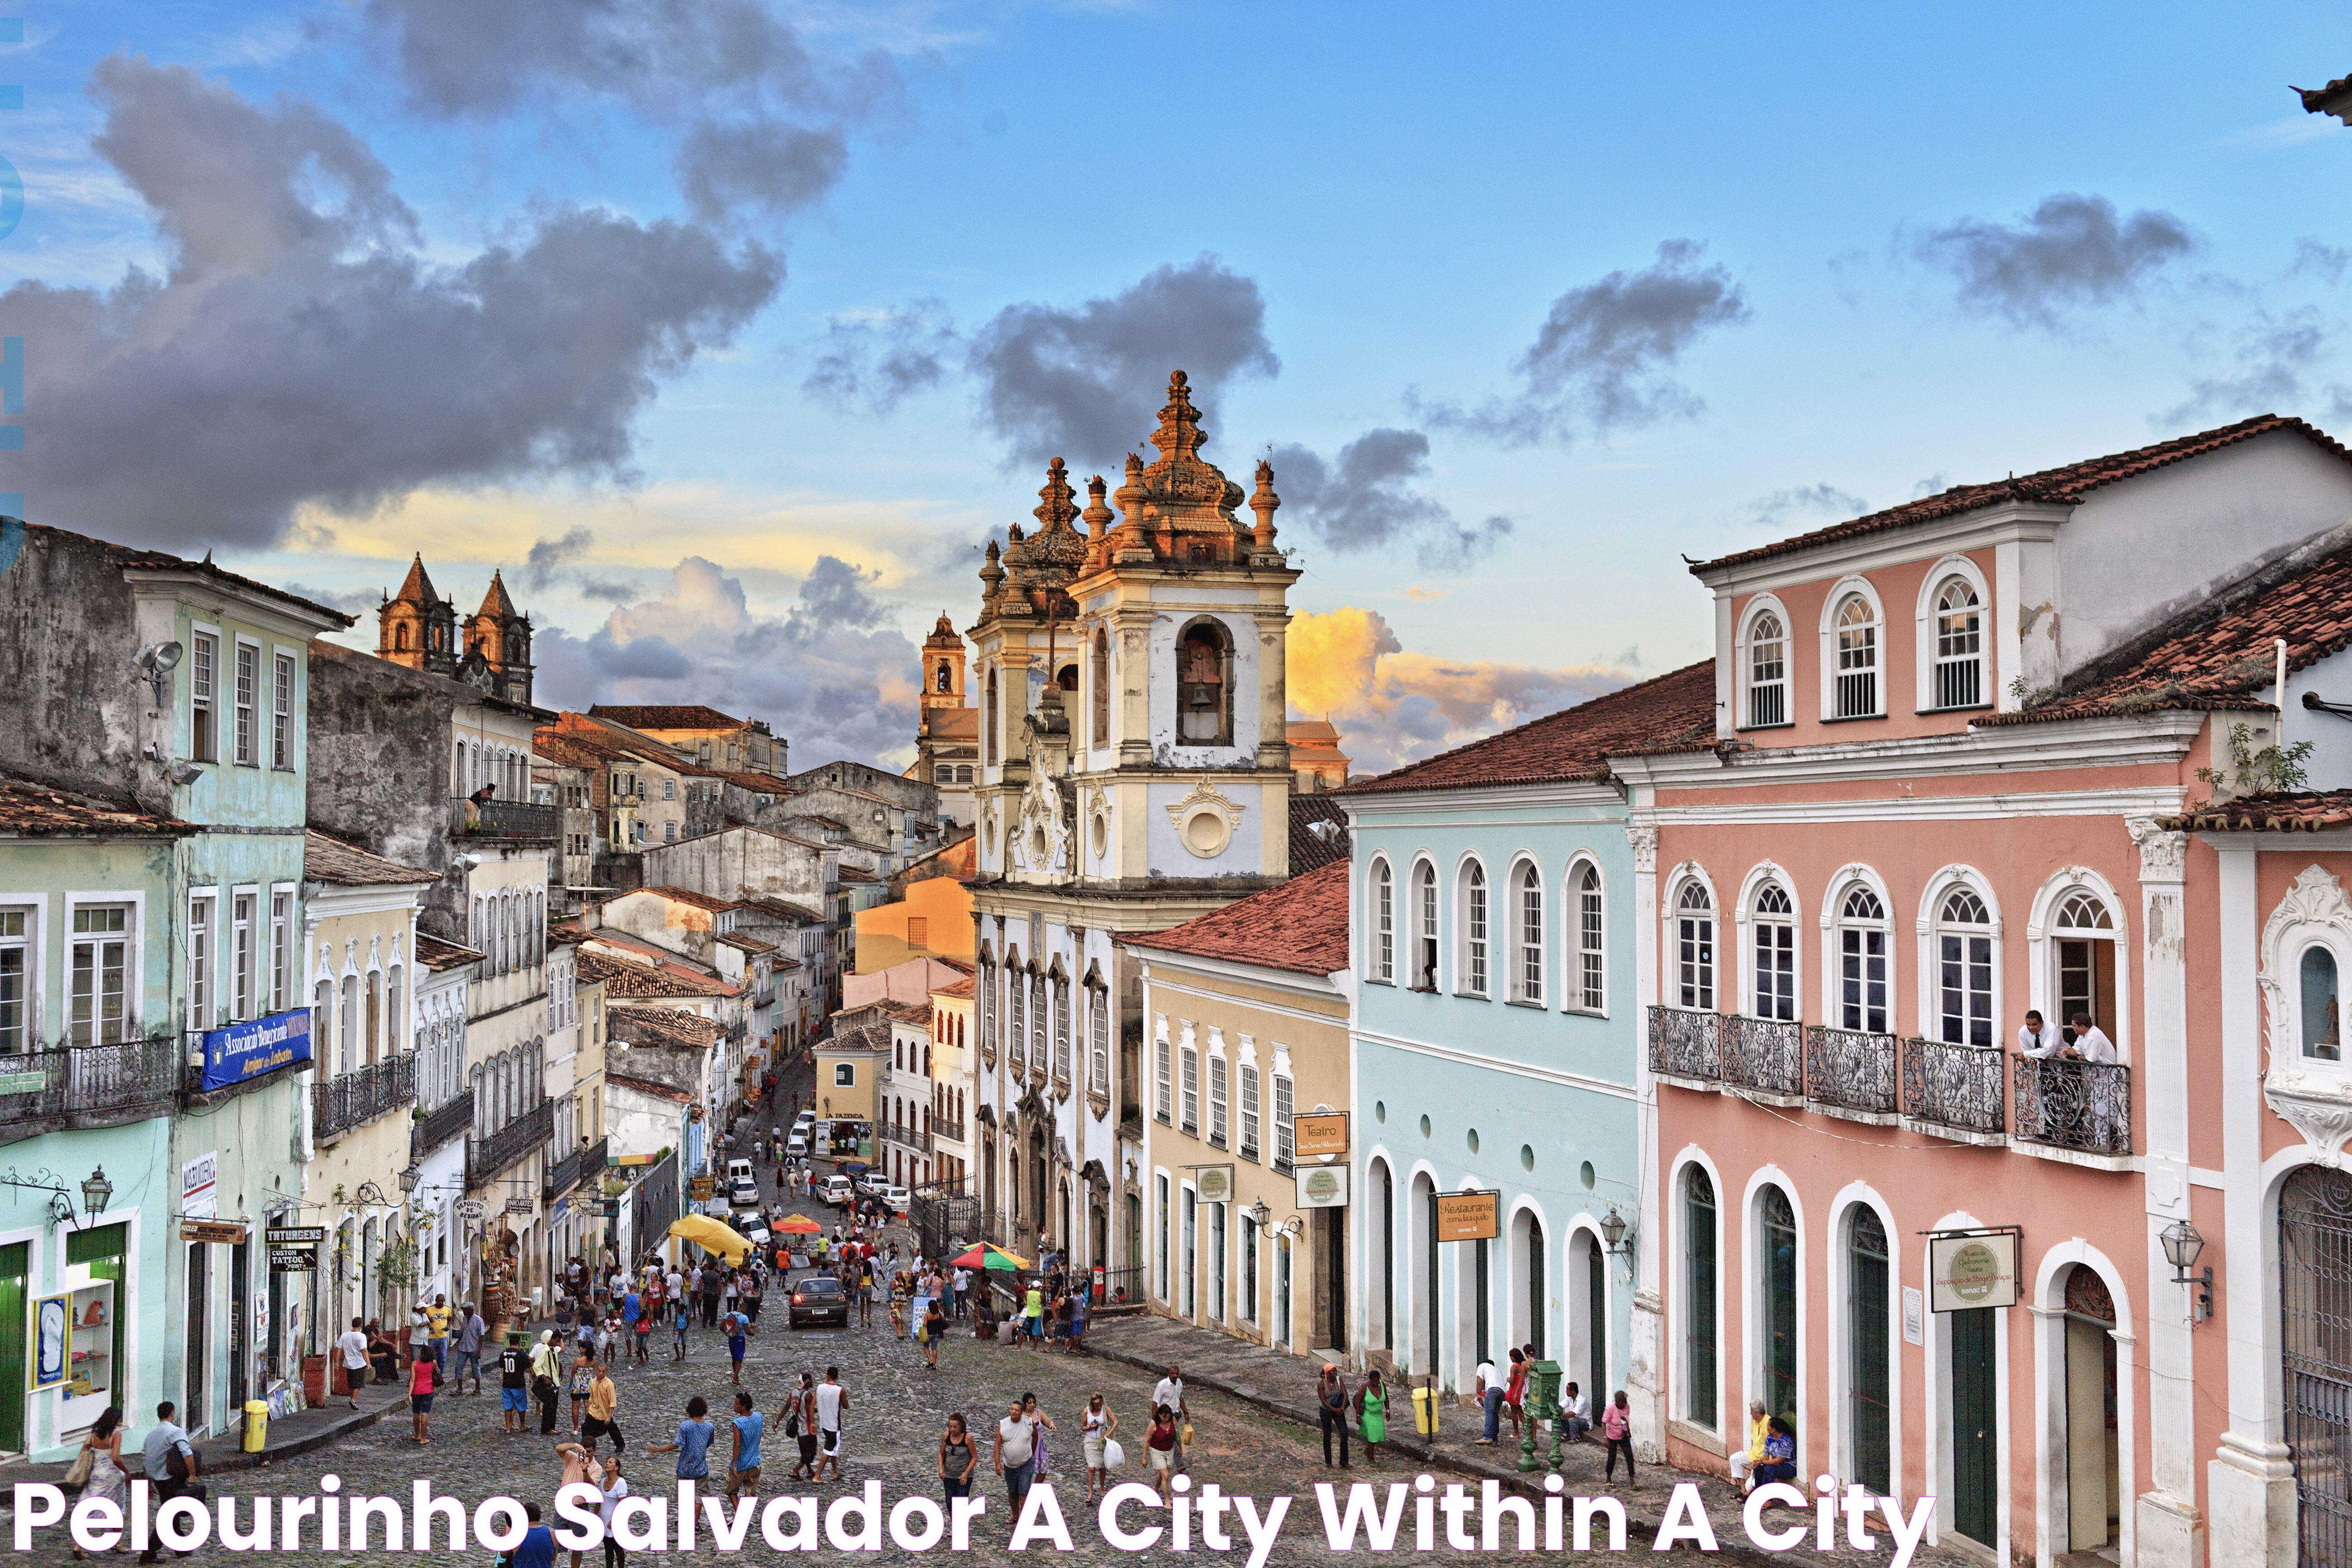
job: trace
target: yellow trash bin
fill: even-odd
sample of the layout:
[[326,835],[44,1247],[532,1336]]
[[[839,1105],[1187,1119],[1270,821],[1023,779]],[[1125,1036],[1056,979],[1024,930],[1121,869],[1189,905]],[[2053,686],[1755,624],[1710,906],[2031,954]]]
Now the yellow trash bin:
[[259,1453],[265,1449],[269,1416],[269,1407],[265,1401],[255,1400],[247,1402],[244,1407],[245,1418],[243,1439],[244,1452]]
[[1424,1436],[1434,1436],[1438,1430],[1438,1404],[1436,1391],[1433,1387],[1416,1386],[1412,1391],[1417,1433]]

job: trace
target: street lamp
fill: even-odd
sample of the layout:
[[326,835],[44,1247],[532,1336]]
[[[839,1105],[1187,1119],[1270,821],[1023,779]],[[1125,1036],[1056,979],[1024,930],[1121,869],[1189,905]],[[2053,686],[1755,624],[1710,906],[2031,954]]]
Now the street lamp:
[[1628,1223],[1612,1205],[1600,1223],[1608,1252],[1617,1254],[1624,1251],[1623,1242],[1628,1229]]
[[93,1218],[103,1214],[111,1196],[114,1185],[107,1179],[101,1164],[95,1167],[89,1177],[80,1184],[86,1212]]
[[398,1182],[404,1194],[414,1194],[421,1183],[421,1168],[413,1162],[399,1173]]
[[2193,1321],[2202,1321],[2211,1317],[2213,1270],[2209,1265],[2197,1276],[2190,1273],[2204,1248],[2205,1239],[2191,1223],[2184,1219],[2176,1221],[2160,1232],[2159,1240],[2166,1258],[2174,1268],[2174,1284],[2196,1287],[2193,1307]]
[[1265,1230],[1272,1212],[1262,1197],[1255,1200],[1245,1212],[1256,1229],[1261,1233]]

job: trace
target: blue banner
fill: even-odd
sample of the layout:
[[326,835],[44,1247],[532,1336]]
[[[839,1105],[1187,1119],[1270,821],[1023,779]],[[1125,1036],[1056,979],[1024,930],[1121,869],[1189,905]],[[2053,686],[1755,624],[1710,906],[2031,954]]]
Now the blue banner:
[[297,1009],[207,1032],[204,1037],[203,1090],[209,1091],[228,1088],[289,1066],[308,1063],[312,1059],[310,1040],[311,1013],[307,1009]]

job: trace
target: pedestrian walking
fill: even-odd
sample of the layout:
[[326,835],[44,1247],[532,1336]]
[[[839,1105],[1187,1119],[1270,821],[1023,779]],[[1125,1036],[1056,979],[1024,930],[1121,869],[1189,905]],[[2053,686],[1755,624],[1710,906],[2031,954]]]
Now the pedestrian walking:
[[938,1370],[940,1342],[947,1328],[948,1321],[938,1298],[934,1296],[927,1300],[919,1334],[923,1344],[926,1365],[931,1370]]
[[[77,1457],[76,1468],[86,1463],[79,1495],[80,1499],[102,1498],[121,1509],[127,1507],[129,1480],[121,1456],[122,1411],[111,1406],[104,1410],[85,1437]],[[78,1543],[72,1547],[72,1555],[79,1560],[87,1560],[89,1553]],[[67,1485],[72,1485],[72,1469],[68,1470]]]
[[1323,1451],[1323,1461],[1328,1468],[1333,1465],[1332,1450],[1335,1432],[1338,1439],[1338,1468],[1349,1468],[1350,1430],[1348,1416],[1349,1395],[1337,1364],[1326,1363],[1319,1373],[1317,1397]]
[[[184,1495],[204,1500],[207,1489],[196,1479],[202,1464],[187,1432],[174,1421],[175,1406],[170,1400],[158,1404],[156,1424],[147,1434],[142,1445],[142,1464],[157,1506]],[[152,1540],[138,1561],[150,1565],[159,1561],[160,1542]]]
[[673,1362],[680,1362],[687,1358],[688,1344],[689,1310],[687,1299],[680,1297],[672,1300],[670,1306],[672,1318]]
[[953,1288],[956,1321],[968,1321],[969,1296],[971,1276],[968,1268],[958,1267],[953,1275]]
[[1171,1364],[1165,1376],[1154,1386],[1153,1400],[1155,1406],[1165,1405],[1174,1413],[1178,1423],[1175,1429],[1179,1437],[1171,1463],[1177,1471],[1185,1468],[1183,1434],[1189,1424],[1189,1407],[1185,1401],[1184,1387],[1179,1365]]
[[560,1397],[560,1351],[552,1330],[542,1331],[539,1342],[532,1351],[532,1374],[531,1388],[541,1405],[541,1435],[552,1435],[555,1430]]
[[1534,1359],[1529,1352],[1521,1348],[1512,1348],[1508,1353],[1509,1369],[1505,1390],[1504,1406],[1511,1420],[1515,1446],[1522,1439],[1525,1421],[1525,1389]]
[[470,1366],[474,1384],[472,1394],[478,1397],[481,1392],[481,1348],[488,1328],[473,1303],[467,1303],[461,1308],[456,1342],[457,1357],[456,1383],[460,1391],[467,1371]]
[[500,1351],[498,1358],[501,1389],[502,1431],[511,1435],[526,1431],[529,1411],[529,1394],[530,1353],[519,1331],[509,1333],[507,1344]]
[[792,1475],[793,1479],[814,1479],[819,1453],[814,1392],[814,1381],[813,1373],[802,1371],[797,1387],[788,1393],[782,1413],[784,1432],[797,1441],[798,1458]]
[[1008,1415],[998,1422],[993,1456],[994,1469],[1005,1479],[1011,1516],[1017,1521],[1033,1479],[1037,1423],[1027,1412],[1025,1401],[1016,1398],[1012,1402]]
[[977,1449],[971,1438],[964,1415],[961,1413],[950,1414],[940,1446],[939,1467],[945,1499],[951,1503],[953,1500],[969,1497],[971,1484],[977,1468]]
[[1176,1412],[1167,1405],[1156,1403],[1151,1425],[1145,1438],[1153,1482],[1165,1506],[1171,1499],[1171,1489],[1179,1441]]
[[731,1365],[730,1385],[740,1385],[743,1362],[747,1347],[746,1336],[754,1331],[750,1318],[739,1311],[730,1310],[720,1321],[720,1327],[727,1335]]
[[1482,1435],[1473,1442],[1476,1446],[1495,1446],[1498,1441],[1501,1413],[1506,1391],[1490,1359],[1480,1359],[1475,1373],[1474,1395],[1485,1413]]
[[349,1406],[354,1410],[358,1409],[357,1390],[366,1380],[369,1363],[368,1342],[362,1317],[353,1317],[349,1329],[335,1341],[340,1356]]
[[428,1423],[437,1376],[437,1365],[429,1353],[414,1360],[410,1373],[410,1396],[414,1438],[418,1447],[428,1444]]
[[588,1345],[576,1348],[568,1378],[571,1405],[571,1429],[575,1434],[579,1434],[586,1403],[593,1384],[595,1363]]
[[836,1481],[842,1479],[839,1459],[844,1413],[848,1404],[848,1394],[839,1382],[840,1375],[838,1367],[827,1366],[824,1379],[814,1391],[813,1397],[818,1429],[819,1457],[814,1479],[821,1479],[825,1468],[830,1468]]
[[1375,1367],[1368,1373],[1367,1380],[1355,1394],[1355,1405],[1368,1467],[1376,1464],[1378,1445],[1385,1439],[1385,1413],[1387,1395],[1380,1372]]
[[614,1512],[621,1502],[630,1495],[630,1489],[623,1475],[620,1457],[617,1453],[604,1462],[599,1513],[605,1529],[604,1551],[607,1568],[625,1568],[625,1554],[613,1532]]
[[750,1392],[737,1392],[734,1400],[734,1415],[732,1418],[733,1449],[725,1493],[730,1502],[740,1496],[756,1497],[761,1465],[761,1447],[765,1419],[756,1409]]
[[430,1343],[430,1321],[424,1304],[420,1302],[412,1306],[407,1336],[408,1360],[411,1366],[419,1359],[430,1358],[432,1352]]
[[1612,1481],[1618,1456],[1622,1449],[1628,1473],[1627,1485],[1635,1485],[1634,1454],[1630,1438],[1630,1414],[1624,1391],[1618,1390],[1601,1414],[1600,1426],[1607,1443],[1608,1456],[1605,1478]]
[[439,1373],[446,1374],[452,1321],[454,1315],[445,1293],[436,1293],[433,1305],[427,1310],[429,1335],[428,1341]]
[[1103,1394],[1094,1394],[1082,1415],[1082,1445],[1088,1483],[1088,1502],[1097,1501],[1108,1487],[1107,1445],[1115,1436],[1118,1425],[1117,1415],[1107,1408]]
[[581,1430],[593,1454],[594,1442],[599,1438],[609,1436],[616,1454],[625,1448],[625,1439],[617,1417],[617,1391],[610,1377],[609,1368],[599,1365],[592,1380],[586,1418]]
[[677,1452],[676,1475],[681,1480],[705,1481],[709,1479],[708,1453],[716,1430],[708,1419],[708,1403],[698,1394],[687,1401],[685,1418],[678,1426],[671,1443],[651,1447],[647,1453]]

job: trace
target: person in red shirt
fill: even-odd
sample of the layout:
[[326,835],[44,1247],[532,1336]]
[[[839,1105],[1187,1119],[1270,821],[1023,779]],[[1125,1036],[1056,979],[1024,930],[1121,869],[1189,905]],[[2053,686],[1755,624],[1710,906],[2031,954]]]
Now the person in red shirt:
[[430,1355],[416,1358],[411,1368],[411,1396],[414,1438],[422,1447],[428,1443],[428,1420],[436,1384],[437,1364]]

